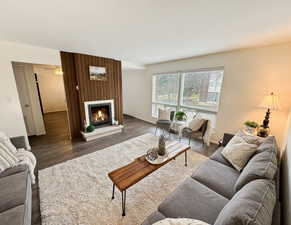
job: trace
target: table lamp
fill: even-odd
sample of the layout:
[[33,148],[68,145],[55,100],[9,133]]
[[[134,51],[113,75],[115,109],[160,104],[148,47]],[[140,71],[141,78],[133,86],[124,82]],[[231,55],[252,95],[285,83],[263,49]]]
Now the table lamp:
[[270,95],[265,96],[265,97],[259,106],[261,108],[267,109],[267,110],[263,123],[258,129],[257,135],[261,137],[266,137],[268,136],[270,132],[269,125],[269,120],[271,112],[271,110],[274,111],[278,111],[280,107],[279,106],[278,96],[277,96],[272,92],[271,91]]

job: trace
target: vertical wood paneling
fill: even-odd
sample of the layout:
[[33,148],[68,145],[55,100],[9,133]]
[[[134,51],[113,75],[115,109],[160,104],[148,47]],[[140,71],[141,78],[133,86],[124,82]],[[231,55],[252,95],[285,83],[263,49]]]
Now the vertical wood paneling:
[[80,111],[78,101],[79,103],[79,97],[77,89],[76,91],[76,86],[78,85],[76,77],[74,62],[74,58],[72,53],[61,52],[62,69],[64,74],[63,79],[64,77],[64,84],[65,88],[68,111],[69,126],[70,130],[71,138],[76,138],[80,136],[80,132],[82,125],[80,119]]
[[[103,100],[114,99],[115,115],[115,119],[119,121],[123,125],[122,97],[122,85],[121,62],[113,59],[106,58],[86,55],[73,53],[61,53],[62,57],[62,64],[63,62],[63,57],[65,62],[70,60],[71,63],[64,63],[63,67],[64,73],[65,73],[65,70],[75,74],[74,78],[77,86],[78,83],[79,89],[76,96],[70,92],[73,92],[72,85],[72,81],[70,80],[65,81],[66,91],[68,96],[71,100],[69,104],[73,104],[79,107],[69,106],[75,109],[74,110],[70,110],[72,113],[70,117],[74,118],[75,122],[72,126],[74,130],[74,134],[78,132],[79,134],[82,123],[85,120],[84,103],[86,101]],[[91,81],[89,77],[89,66],[95,66],[106,67],[107,75],[107,81]],[[73,75],[66,77],[73,79]],[[79,110],[79,115],[76,111],[77,107]],[[72,68],[64,68],[66,65]],[[75,126],[80,123],[79,127]]]

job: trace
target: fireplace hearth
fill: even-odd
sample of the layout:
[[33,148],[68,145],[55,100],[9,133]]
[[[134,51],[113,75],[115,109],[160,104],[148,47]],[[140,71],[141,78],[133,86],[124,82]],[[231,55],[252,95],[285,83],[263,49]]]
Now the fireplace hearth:
[[96,129],[92,132],[81,131],[81,133],[85,141],[89,141],[102,137],[122,132],[123,127],[122,125],[118,125],[117,121],[115,121],[114,116],[114,101],[112,100],[105,100],[101,101],[92,101],[84,102],[85,109],[86,123],[87,125],[91,124],[95,126]]

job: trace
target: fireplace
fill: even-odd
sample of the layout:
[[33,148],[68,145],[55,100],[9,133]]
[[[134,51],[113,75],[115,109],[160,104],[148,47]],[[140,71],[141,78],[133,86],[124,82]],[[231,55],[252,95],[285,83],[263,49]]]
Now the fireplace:
[[100,127],[113,125],[114,117],[114,107],[113,100],[105,100],[103,101],[95,101],[85,102],[85,110],[86,122],[88,126],[90,124],[95,126],[95,128],[99,128]]

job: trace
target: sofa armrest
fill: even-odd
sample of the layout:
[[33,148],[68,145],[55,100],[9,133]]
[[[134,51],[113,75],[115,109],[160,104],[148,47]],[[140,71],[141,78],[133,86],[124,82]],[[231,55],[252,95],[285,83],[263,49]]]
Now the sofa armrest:
[[227,145],[229,141],[233,138],[234,134],[226,133],[224,133],[223,139],[219,142],[219,146],[223,146],[223,147]]
[[21,165],[18,165],[14,167],[9,168],[0,173],[0,178],[12,175],[13,174],[15,174],[26,170],[29,168],[25,165],[23,164],[19,164]]
[[17,149],[22,148],[26,149],[26,145],[25,138],[24,136],[17,136],[19,137],[14,137],[10,138],[10,139],[12,143]]

